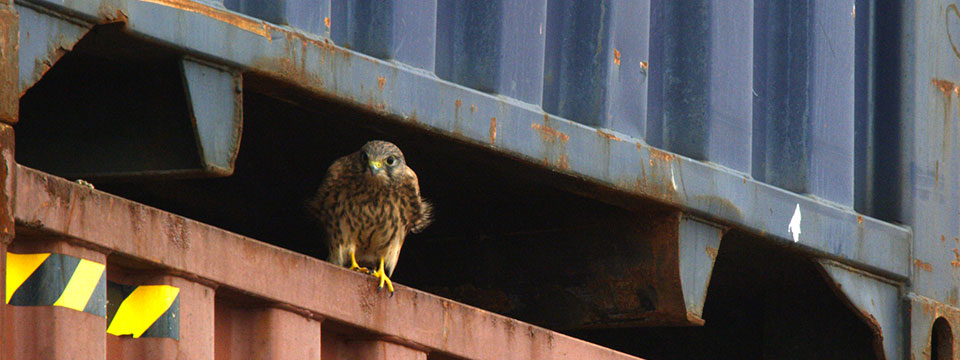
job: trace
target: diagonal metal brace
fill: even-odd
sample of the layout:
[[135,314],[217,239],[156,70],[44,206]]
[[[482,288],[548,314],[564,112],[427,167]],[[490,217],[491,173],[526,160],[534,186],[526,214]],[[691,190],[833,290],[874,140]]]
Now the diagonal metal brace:
[[864,320],[874,333],[874,346],[879,358],[892,359],[903,359],[903,339],[898,335],[903,334],[902,308],[900,300],[900,284],[891,281],[877,276],[839,263],[831,260],[819,259],[820,270],[830,280],[831,286],[856,312]]

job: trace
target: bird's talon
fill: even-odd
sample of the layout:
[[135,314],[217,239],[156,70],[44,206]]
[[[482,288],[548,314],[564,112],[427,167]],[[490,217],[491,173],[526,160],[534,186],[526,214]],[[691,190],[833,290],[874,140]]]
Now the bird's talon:
[[386,274],[383,264],[383,260],[381,257],[380,265],[379,269],[371,274],[379,278],[379,282],[377,290],[379,292],[384,286],[386,284],[388,290],[392,296],[394,292],[394,288],[392,282]]

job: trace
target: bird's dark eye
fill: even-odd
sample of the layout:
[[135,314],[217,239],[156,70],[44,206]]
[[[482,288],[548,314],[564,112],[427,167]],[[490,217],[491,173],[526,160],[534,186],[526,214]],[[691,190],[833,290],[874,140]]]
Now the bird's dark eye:
[[387,166],[392,166],[396,164],[397,162],[397,158],[394,156],[389,156],[385,161]]

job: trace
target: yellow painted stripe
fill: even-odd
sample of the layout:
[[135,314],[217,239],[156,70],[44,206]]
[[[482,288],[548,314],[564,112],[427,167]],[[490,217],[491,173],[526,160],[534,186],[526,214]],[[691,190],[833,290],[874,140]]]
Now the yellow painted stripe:
[[82,312],[94,291],[105,269],[105,265],[90,261],[81,259],[74,273],[60,297],[53,305],[66,307]]
[[6,257],[6,276],[5,303],[9,303],[14,293],[47,258],[51,255],[50,253],[32,254],[16,254],[7,252]]
[[161,315],[169,309],[179,293],[179,288],[166,285],[146,285],[138,287],[121,303],[106,332],[113,335],[131,335],[135,338],[139,338]]

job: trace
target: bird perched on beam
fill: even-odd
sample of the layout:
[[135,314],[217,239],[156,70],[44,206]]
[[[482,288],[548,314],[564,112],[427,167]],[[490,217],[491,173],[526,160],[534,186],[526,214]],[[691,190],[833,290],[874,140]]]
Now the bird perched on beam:
[[[401,150],[394,144],[384,141],[369,141],[358,151],[340,158],[333,162],[315,196],[307,205],[320,222],[325,231],[329,249],[328,261],[358,271],[371,274],[379,279],[379,290],[386,284],[392,295],[394,289],[390,277],[396,265],[406,235],[411,232],[418,233],[432,222],[432,205],[421,198],[417,175],[407,165]],[[360,264],[378,268],[372,273]]]

